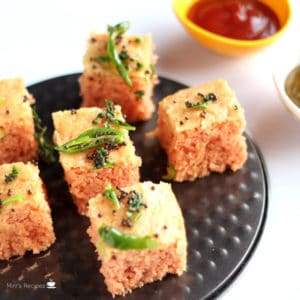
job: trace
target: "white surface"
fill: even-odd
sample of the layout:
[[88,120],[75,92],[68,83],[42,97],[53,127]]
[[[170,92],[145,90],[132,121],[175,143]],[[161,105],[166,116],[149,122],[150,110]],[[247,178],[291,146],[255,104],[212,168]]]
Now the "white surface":
[[55,1],[20,1],[12,0],[1,2],[0,30],[1,34],[0,51],[0,78],[22,76],[28,84],[58,75],[81,71],[82,67],[81,58],[84,52],[87,38],[91,29],[105,30],[107,23],[113,24],[123,20],[130,20],[132,24],[130,32],[135,33],[151,32],[157,47],[157,52],[160,57],[157,70],[159,74],[190,85],[219,78],[225,78],[236,92],[239,99],[246,111],[248,130],[262,151],[266,161],[270,177],[270,185],[271,191],[267,223],[261,242],[250,262],[235,282],[222,294],[221,299],[300,299],[299,269],[300,240],[299,236],[300,224],[300,144],[300,124],[293,119],[279,100],[272,78],[272,69],[277,62],[285,59],[285,50],[300,47],[299,31],[300,25],[300,9],[299,1],[293,0],[294,10],[293,22],[284,37],[272,47],[256,55],[245,58],[229,58],[215,54],[205,49],[188,36],[179,24],[173,13],[170,0],[161,0],[141,1],[137,0],[119,1],[114,0],[106,1]]

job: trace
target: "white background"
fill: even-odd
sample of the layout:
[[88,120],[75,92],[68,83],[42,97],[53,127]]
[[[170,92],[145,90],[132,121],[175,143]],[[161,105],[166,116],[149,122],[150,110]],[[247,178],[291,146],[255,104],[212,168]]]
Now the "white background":
[[288,51],[295,48],[300,50],[300,8],[299,1],[293,0],[293,19],[288,31],[278,43],[264,51],[250,57],[238,58],[227,57],[212,53],[204,48],[187,35],[177,20],[172,10],[170,0],[158,0],[142,1],[136,0],[118,1],[114,0],[104,1],[68,1],[0,0],[0,78],[22,76],[28,85],[50,77],[82,71],[82,60],[90,30],[105,31],[107,23],[114,24],[124,20],[131,20],[131,33],[151,33],[157,46],[156,51],[160,57],[157,68],[159,75],[171,78],[189,85],[220,78],[227,79],[237,95],[246,112],[247,129],[264,154],[270,177],[270,196],[268,217],[264,234],[259,246],[250,262],[235,282],[222,294],[221,299],[239,300],[244,299],[300,299],[299,267],[300,243],[300,124],[293,119],[279,101],[272,79],[272,70],[276,64],[289,58]]

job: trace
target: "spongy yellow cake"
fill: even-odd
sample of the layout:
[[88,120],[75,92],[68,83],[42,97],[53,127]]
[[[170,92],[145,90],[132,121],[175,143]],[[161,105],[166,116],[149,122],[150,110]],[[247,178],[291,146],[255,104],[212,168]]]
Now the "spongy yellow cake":
[[[86,210],[87,201],[92,197],[104,190],[105,185],[110,184],[114,186],[127,186],[139,181],[139,168],[141,164],[141,159],[135,153],[135,149],[133,144],[129,137],[128,130],[120,128],[112,123],[108,126],[118,132],[122,139],[121,143],[113,147],[108,143],[98,147],[97,146],[74,153],[60,151],[60,161],[64,170],[65,178],[69,185],[70,191],[76,204],[77,204],[79,212],[84,214]],[[76,110],[69,110],[56,112],[52,114],[55,128],[54,137],[54,141],[56,145],[60,146],[77,137],[81,134],[88,130],[95,129],[105,130],[106,117],[96,119],[99,114],[105,113],[106,109],[97,108],[83,108]],[[120,106],[114,106],[116,119],[123,122]],[[104,149],[103,154],[95,152],[100,148]],[[98,161],[102,159],[102,164]]]
[[247,149],[245,137],[242,135],[246,124],[244,115],[244,111],[233,92],[225,80],[218,80],[212,82],[206,83],[190,88],[184,89],[166,97],[159,103],[158,118],[158,126],[152,135],[159,137],[162,146],[167,153],[169,164],[174,170],[174,180],[178,181],[193,180],[198,177],[206,176],[211,172],[223,172],[228,168],[235,171],[241,168],[247,159]]
[[0,259],[7,259],[16,255],[24,255],[26,251],[31,251],[36,254],[47,249],[55,240],[50,209],[47,200],[46,192],[42,182],[39,176],[39,171],[38,167],[30,163],[25,164],[18,161],[18,163],[4,164],[0,166],[0,239]]
[[[161,279],[168,273],[181,275],[186,270],[187,248],[187,242],[183,217],[180,208],[169,184],[165,183],[155,184],[151,182],[144,182],[120,189],[111,191],[117,196],[119,203],[119,208],[112,202],[111,194],[100,194],[90,200],[88,214],[91,224],[88,231],[92,241],[96,246],[101,265],[100,271],[104,276],[109,291],[114,295],[124,294],[147,283]],[[132,236],[130,238],[122,236],[123,234]],[[113,234],[119,232],[116,238]],[[110,244],[115,241],[115,245]]]
[[0,163],[8,163],[18,161],[27,161],[37,157],[37,144],[34,138],[34,124],[32,112],[30,105],[34,100],[25,87],[22,79],[18,78],[6,79],[0,80]]
[[134,122],[149,119],[154,111],[154,105],[152,101],[153,85],[158,82],[154,69],[156,58],[153,53],[153,45],[151,35],[128,35],[124,33],[118,34],[114,40],[116,52],[119,58],[119,62],[124,65],[124,72],[128,73],[129,80],[131,81],[131,85],[127,84],[118,71],[118,69],[109,57],[107,49],[108,38],[108,34],[101,34],[92,32],[88,41],[87,50],[84,57],[84,71],[79,81],[83,100],[83,106],[104,106],[105,99],[110,99],[116,104],[120,105],[129,122]]

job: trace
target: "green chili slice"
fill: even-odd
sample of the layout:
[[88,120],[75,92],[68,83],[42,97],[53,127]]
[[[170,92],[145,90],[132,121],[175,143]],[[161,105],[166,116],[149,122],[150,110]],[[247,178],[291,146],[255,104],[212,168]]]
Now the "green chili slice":
[[0,97],[0,104],[3,104],[5,100],[3,99],[5,98]]
[[132,86],[132,82],[126,70],[126,68],[122,62],[116,49],[115,43],[115,39],[116,37],[121,35],[127,31],[129,27],[129,22],[123,22],[113,26],[109,25],[107,29],[108,33],[107,50],[107,52],[108,56],[116,68],[118,72],[123,79],[127,84],[130,88]]
[[6,205],[17,202],[21,202],[25,199],[25,195],[23,194],[19,194],[19,195],[8,198],[2,201],[2,205]]
[[4,200],[0,199],[0,212],[1,214],[1,210],[3,206],[8,205],[13,203],[22,202],[24,201],[25,197],[25,195],[23,194],[19,194],[19,195],[8,198]]
[[115,191],[113,187],[111,185],[107,185],[105,188],[104,193],[103,193],[106,198],[108,199],[114,204],[115,208],[120,209],[121,206]]
[[76,153],[80,152],[99,146],[108,144],[109,145],[116,145],[124,143],[124,135],[118,130],[109,127],[107,128],[98,128],[90,129],[84,132],[74,139],[58,147],[55,147],[56,150],[60,152],[71,153]]
[[207,103],[202,103],[198,102],[196,103],[192,103],[188,101],[186,101],[185,104],[186,108],[192,108],[205,109],[209,106],[208,105]]
[[117,126],[127,130],[129,131],[133,131],[137,128],[136,127],[131,125],[127,123],[117,119],[115,119],[111,120],[112,123]]
[[114,248],[122,250],[134,250],[155,249],[157,246],[157,242],[149,236],[139,237],[132,235],[123,233],[116,229],[117,228],[107,226],[103,226],[99,228],[99,234],[105,243]]
[[171,164],[169,164],[167,168],[167,175],[164,175],[162,178],[165,180],[173,180],[176,174],[176,172],[174,166]]

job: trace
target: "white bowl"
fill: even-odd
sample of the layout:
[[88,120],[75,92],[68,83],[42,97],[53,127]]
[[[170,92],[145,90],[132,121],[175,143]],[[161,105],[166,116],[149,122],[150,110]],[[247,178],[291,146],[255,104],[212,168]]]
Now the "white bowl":
[[294,51],[289,53],[285,53],[281,60],[277,62],[277,66],[274,71],[273,76],[276,87],[279,95],[282,102],[289,111],[294,117],[300,121],[300,109],[290,98],[287,94],[285,90],[285,81],[290,72],[296,67],[300,65],[300,50],[298,51]]

